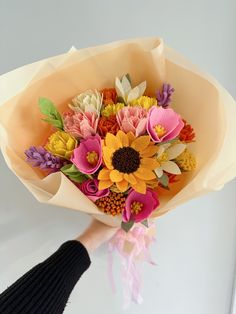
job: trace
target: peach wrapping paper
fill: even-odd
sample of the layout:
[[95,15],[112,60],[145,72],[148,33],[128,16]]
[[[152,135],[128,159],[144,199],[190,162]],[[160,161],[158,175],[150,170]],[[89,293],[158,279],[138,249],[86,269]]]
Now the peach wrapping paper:
[[38,108],[38,99],[42,96],[51,99],[60,110],[64,110],[72,97],[88,89],[98,89],[113,86],[115,77],[129,72],[134,84],[147,80],[147,92],[153,92],[164,82],[171,83],[175,88],[172,107],[178,112],[194,127],[197,137],[196,143],[191,144],[191,149],[199,162],[196,170],[188,173],[184,173],[180,182],[173,185],[170,192],[161,190],[159,194],[161,205],[154,213],[152,217],[157,217],[185,202],[204,193],[221,188],[224,184],[236,176],[236,104],[232,97],[212,78],[200,70],[172,49],[166,46],[160,38],[144,38],[117,42],[96,47],[79,50],[73,48],[67,53],[24,66],[0,77],[0,143],[2,152],[8,166],[35,197],[38,201],[65,207],[85,212],[110,225],[116,225],[120,224],[120,218],[113,218],[100,212],[95,205],[88,199],[60,172],[52,174],[46,177],[37,169],[33,168],[25,162],[24,151],[31,145],[42,145],[52,130],[50,126],[41,121],[41,115]]

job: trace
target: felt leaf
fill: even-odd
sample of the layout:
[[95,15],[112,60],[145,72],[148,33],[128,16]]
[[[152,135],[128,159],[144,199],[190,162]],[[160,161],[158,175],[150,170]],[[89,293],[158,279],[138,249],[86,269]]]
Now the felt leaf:
[[178,175],[181,174],[181,170],[180,169],[176,163],[172,161],[168,161],[166,162],[162,162],[162,164],[161,165],[163,170],[169,173]]
[[127,232],[133,227],[134,223],[134,221],[132,221],[126,222],[122,221],[121,226],[122,229]]
[[63,173],[67,174],[72,173],[79,172],[78,168],[73,164],[71,163],[72,164],[68,164],[64,166],[60,169]]
[[74,164],[68,164],[64,166],[60,169],[60,170],[73,181],[80,183],[81,183],[89,178],[86,174],[81,173]]
[[148,220],[146,219],[142,221],[141,224],[142,224],[146,227],[148,228],[149,227]]
[[163,174],[159,179],[159,181],[163,187],[168,187],[169,185],[169,178],[164,172]]
[[58,128],[63,130],[63,122],[60,114],[57,110],[55,106],[52,101],[46,98],[42,97],[39,100],[39,106],[40,110],[44,115],[48,116],[48,119],[44,119],[42,120],[57,127]]
[[186,146],[186,144],[176,144],[174,145],[173,145],[166,150],[167,154],[168,154],[169,160],[175,159],[177,157],[185,150]]
[[47,118],[41,120],[50,124],[59,129],[63,129],[63,127],[60,121],[59,120],[51,119],[45,119]]

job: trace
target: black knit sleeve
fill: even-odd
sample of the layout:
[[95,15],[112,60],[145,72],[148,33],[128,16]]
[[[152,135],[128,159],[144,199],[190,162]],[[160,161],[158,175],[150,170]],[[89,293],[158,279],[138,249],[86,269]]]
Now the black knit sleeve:
[[78,241],[72,240],[64,243],[56,252],[43,262],[33,268],[19,279],[0,295],[0,314],[7,314],[58,314],[62,313],[65,307],[70,294],[75,285],[81,276],[88,268],[91,262],[86,248]]

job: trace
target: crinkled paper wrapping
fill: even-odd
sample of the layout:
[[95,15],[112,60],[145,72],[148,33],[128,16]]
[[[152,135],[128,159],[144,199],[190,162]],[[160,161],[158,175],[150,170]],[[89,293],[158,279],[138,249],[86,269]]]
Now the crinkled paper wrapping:
[[64,174],[58,172],[45,177],[41,171],[32,167],[25,161],[24,150],[33,145],[43,145],[52,130],[50,126],[41,120],[41,114],[38,107],[38,97],[46,97],[52,100],[61,111],[65,109],[70,100],[76,95],[88,89],[100,89],[114,86],[114,77],[129,73],[135,85],[147,79],[147,93],[153,93],[164,81],[172,84],[175,88],[172,107],[193,126],[196,132],[197,141],[191,145],[191,150],[196,155],[198,165],[196,170],[182,175],[180,182],[173,184],[170,192],[160,189],[159,195],[161,206],[154,212],[153,217],[157,217],[185,202],[204,193],[221,188],[224,184],[236,176],[236,103],[226,90],[218,84],[215,80],[204,73],[172,49],[166,46],[160,38],[145,38],[117,42],[101,46],[79,50],[73,49],[64,54],[21,67],[0,77],[0,142],[2,152],[8,166],[35,197],[38,201],[65,207],[85,212],[110,225],[116,225],[120,224],[120,219],[105,215],[97,209],[96,205],[86,198]]

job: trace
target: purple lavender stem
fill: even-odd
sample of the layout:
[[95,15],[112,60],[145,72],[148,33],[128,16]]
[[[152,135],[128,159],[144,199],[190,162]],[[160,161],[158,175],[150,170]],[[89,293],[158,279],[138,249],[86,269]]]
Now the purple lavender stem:
[[53,155],[42,147],[38,147],[32,146],[27,150],[26,149],[25,154],[27,158],[26,161],[32,164],[32,166],[36,167],[40,167],[42,169],[50,169],[56,171],[60,170],[60,169],[64,164],[64,162],[57,156]]
[[158,90],[157,91],[157,97],[158,105],[164,107],[162,108],[167,108],[171,102],[171,97],[174,91],[174,89],[170,84],[164,83],[162,87],[162,91]]

